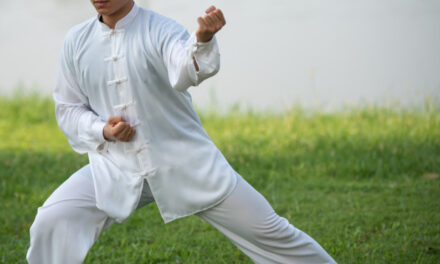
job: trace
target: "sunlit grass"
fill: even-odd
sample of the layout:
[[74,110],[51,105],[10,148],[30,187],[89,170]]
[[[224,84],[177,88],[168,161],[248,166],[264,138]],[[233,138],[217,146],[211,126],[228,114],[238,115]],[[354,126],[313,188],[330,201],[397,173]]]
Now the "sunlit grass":
[[[428,105],[424,109],[410,110],[369,106],[330,113],[316,112],[312,114],[297,108],[283,114],[245,113],[232,112],[228,114],[201,113],[201,118],[206,130],[234,168],[270,201],[276,211],[316,239],[340,263],[438,263],[440,258],[440,180],[434,176],[440,174],[440,113],[435,105]],[[0,263],[24,263],[29,240],[28,231],[38,208],[57,186],[76,170],[87,163],[87,157],[74,153],[55,123],[52,100],[36,97],[18,97],[13,100],[0,98],[0,238]],[[164,225],[154,204],[137,211],[124,225],[114,225],[103,233],[88,255],[86,263],[250,263],[249,259],[241,253],[217,231],[196,217],[190,217]]]

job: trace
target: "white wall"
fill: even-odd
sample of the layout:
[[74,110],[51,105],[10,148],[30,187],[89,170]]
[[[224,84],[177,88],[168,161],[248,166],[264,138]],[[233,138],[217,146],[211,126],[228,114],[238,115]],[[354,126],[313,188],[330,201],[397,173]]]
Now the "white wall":
[[[307,106],[338,107],[346,103],[399,101],[404,104],[418,104],[428,95],[440,98],[440,0],[364,0],[360,1],[344,0],[309,0],[305,1],[289,0],[243,0],[235,1],[217,0],[213,1],[193,0],[151,0],[138,3],[175,19],[183,24],[191,31],[196,28],[196,18],[212,3],[223,9],[228,23],[218,36],[222,55],[222,68],[219,74],[199,87],[191,88],[195,104],[202,107],[208,107],[214,95],[220,105],[228,106],[236,102],[255,108],[281,110],[297,102]],[[52,88],[57,57],[64,34],[69,27],[93,15],[94,11],[88,1],[59,0],[33,1],[18,0],[14,1],[0,1],[0,71],[2,75],[0,82],[1,92],[7,93],[21,81],[27,87],[33,87],[49,94]]]

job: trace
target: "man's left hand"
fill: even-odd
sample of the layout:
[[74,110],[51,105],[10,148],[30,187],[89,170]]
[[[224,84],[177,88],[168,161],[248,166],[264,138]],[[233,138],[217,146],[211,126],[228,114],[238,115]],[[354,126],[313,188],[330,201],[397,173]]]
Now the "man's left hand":
[[197,42],[206,42],[210,41],[213,37],[226,23],[225,19],[221,10],[216,8],[215,6],[211,6],[205,11],[206,15],[197,19],[199,26],[196,32]]

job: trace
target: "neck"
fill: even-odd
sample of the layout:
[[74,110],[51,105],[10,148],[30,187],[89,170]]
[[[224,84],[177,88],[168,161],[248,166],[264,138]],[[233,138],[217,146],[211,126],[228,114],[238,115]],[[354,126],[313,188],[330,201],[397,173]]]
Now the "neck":
[[103,23],[104,23],[111,28],[114,29],[117,22],[129,13],[134,4],[134,1],[129,1],[129,2],[118,10],[111,14],[107,15],[102,14],[102,19]]

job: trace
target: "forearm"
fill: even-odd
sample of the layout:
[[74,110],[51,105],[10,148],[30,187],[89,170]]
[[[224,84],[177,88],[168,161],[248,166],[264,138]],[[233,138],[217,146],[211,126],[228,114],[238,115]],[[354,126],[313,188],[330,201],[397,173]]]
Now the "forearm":
[[173,88],[180,91],[184,91],[191,86],[197,86],[206,79],[214,75],[219,71],[220,65],[220,56],[217,42],[215,37],[208,42],[204,43],[197,42],[197,38],[194,32],[185,43],[183,47],[176,46],[171,52],[171,58],[173,58],[173,64],[170,63],[168,69],[170,77],[170,82]]
[[59,103],[56,102],[55,112],[57,123],[66,136],[70,144],[75,151],[81,154],[94,151],[104,151],[106,148],[107,142],[104,138],[103,133],[103,129],[105,125],[105,122],[86,106],[82,105]]
[[192,86],[197,86],[204,80],[216,74],[220,68],[220,56],[217,42],[215,35],[226,23],[223,14],[221,10],[212,6],[205,11],[206,15],[197,19],[199,26],[195,32],[188,38],[188,33],[183,34],[175,33],[180,36],[180,40],[172,41],[165,53],[165,62],[168,69],[168,73],[171,86],[176,90],[183,91]]

